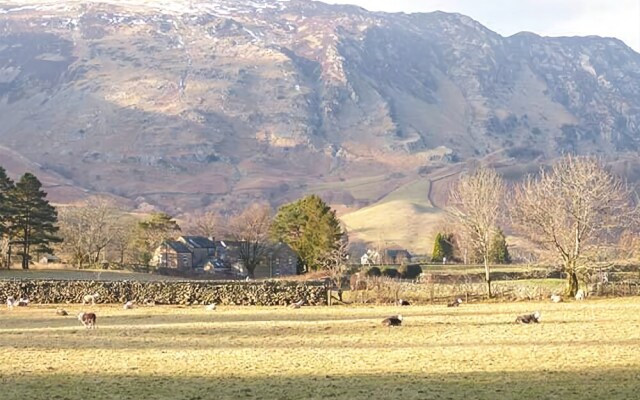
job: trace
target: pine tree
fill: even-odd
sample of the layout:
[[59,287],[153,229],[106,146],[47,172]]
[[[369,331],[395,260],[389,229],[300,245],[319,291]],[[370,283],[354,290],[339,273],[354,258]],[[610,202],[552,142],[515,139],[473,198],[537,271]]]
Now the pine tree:
[[333,210],[317,195],[311,195],[292,203],[281,206],[275,218],[271,230],[272,238],[277,241],[281,241],[289,245],[299,255],[303,268],[303,272],[320,269],[322,264],[321,260],[338,247],[343,236],[344,232]]
[[489,257],[492,263],[501,264],[511,264],[511,258],[508,250],[508,246],[506,242],[506,238],[502,230],[498,230],[495,234],[492,239]]
[[42,190],[40,181],[31,173],[25,173],[8,193],[8,202],[11,209],[10,224],[10,229],[14,242],[18,242],[22,247],[20,254],[22,258],[22,269],[28,269],[32,253],[51,253],[50,244],[59,242],[63,240],[55,235],[58,230],[57,224],[57,211],[46,199],[47,194]]
[[8,236],[9,219],[11,215],[11,208],[9,202],[9,195],[10,191],[14,188],[14,184],[12,180],[7,176],[6,171],[1,165],[0,168],[0,238]]
[[442,262],[445,257],[449,260],[453,260],[453,254],[454,250],[453,245],[453,234],[446,234],[438,233],[434,242],[434,246],[432,254],[432,262]]

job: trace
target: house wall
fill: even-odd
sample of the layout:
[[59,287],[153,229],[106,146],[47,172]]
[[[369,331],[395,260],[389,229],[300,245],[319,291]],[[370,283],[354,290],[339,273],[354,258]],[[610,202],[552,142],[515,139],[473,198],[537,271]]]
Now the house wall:
[[270,256],[264,258],[256,269],[255,274],[256,278],[273,278],[296,275],[297,273],[297,263],[298,259],[296,254],[289,247],[280,247]]
[[[157,266],[162,267],[178,269],[192,269],[192,257],[190,253],[177,253],[174,249],[168,248],[165,253],[164,248],[158,254],[158,259]],[[165,256],[166,258],[166,264],[165,261]]]
[[196,267],[204,267],[210,256],[211,255],[213,255],[213,249],[201,248],[192,248],[193,258],[193,265]]

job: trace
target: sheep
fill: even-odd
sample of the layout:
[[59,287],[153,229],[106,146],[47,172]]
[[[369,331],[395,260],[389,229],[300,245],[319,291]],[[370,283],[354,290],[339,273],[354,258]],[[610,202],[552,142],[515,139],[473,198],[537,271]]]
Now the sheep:
[[143,304],[146,306],[150,306],[152,307],[156,305],[156,301],[152,299],[144,299]]
[[305,302],[305,300],[304,299],[294,303],[290,304],[289,306],[290,308],[299,309]]
[[16,299],[12,296],[9,296],[6,301],[7,306],[9,309],[13,309],[13,307],[17,305]]
[[462,303],[462,299],[460,298],[458,298],[453,301],[447,304],[447,307],[457,307]]
[[576,294],[575,297],[576,300],[581,301],[585,299],[586,297],[586,295],[584,291],[585,290],[579,289]]
[[208,305],[204,308],[208,311],[212,311],[216,310],[216,303],[213,303]]
[[19,306],[20,307],[25,307],[29,305],[29,301],[28,297],[23,297],[25,298],[20,298],[15,305]]
[[563,301],[562,296],[555,294],[550,297],[550,298],[553,303],[559,303]]
[[387,318],[386,318],[382,321],[382,325],[385,326],[390,327],[401,326],[403,319],[402,315],[398,315],[396,316],[391,316]]
[[521,315],[517,317],[515,321],[516,323],[525,324],[534,323],[538,323],[540,319],[540,315],[539,311],[535,311],[535,312],[531,314]]
[[80,322],[88,329],[95,329],[96,327],[96,320],[97,318],[95,313],[92,313],[80,312],[77,317]]
[[61,308],[58,308],[56,311],[56,315],[61,316],[68,316],[68,312],[65,310]]
[[96,300],[99,296],[98,292],[93,294],[88,294],[84,296],[83,295],[83,299],[82,304],[84,305],[88,303],[90,303],[93,305],[94,305]]
[[133,309],[134,307],[134,301],[128,301],[123,305],[123,309],[127,310],[128,309]]
[[397,305],[400,306],[410,306],[410,302],[407,302],[409,301],[403,299],[399,299],[397,302]]

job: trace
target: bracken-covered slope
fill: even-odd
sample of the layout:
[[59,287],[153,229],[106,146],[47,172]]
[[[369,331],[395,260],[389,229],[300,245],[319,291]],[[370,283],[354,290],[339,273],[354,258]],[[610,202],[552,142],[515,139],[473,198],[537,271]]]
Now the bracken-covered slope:
[[489,158],[512,163],[551,158],[563,152],[596,153],[612,157],[636,153],[640,137],[640,56],[615,38],[546,38],[526,33],[504,38],[466,16],[439,12],[415,15],[372,13],[357,7],[329,5],[305,0],[247,0],[175,1],[149,0],[59,1],[0,1],[0,163],[17,175],[25,166],[44,177],[51,193],[60,201],[72,200],[86,193],[112,193],[136,206],[151,205],[177,212],[203,207],[237,208],[251,201],[267,201],[275,205],[312,191],[321,193],[329,202],[357,208],[373,204],[400,187],[467,160]]

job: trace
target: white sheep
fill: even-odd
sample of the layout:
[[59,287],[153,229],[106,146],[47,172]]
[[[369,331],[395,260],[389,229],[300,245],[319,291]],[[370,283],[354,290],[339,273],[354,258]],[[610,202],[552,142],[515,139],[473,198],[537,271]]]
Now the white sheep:
[[17,304],[16,300],[13,296],[9,296],[6,301],[7,306],[10,310],[11,309]]
[[20,307],[25,307],[29,305],[29,301],[28,297],[23,297],[25,298],[20,298],[15,305],[19,306]]
[[302,308],[301,307],[305,302],[305,300],[304,299],[292,304],[288,307],[296,309]]
[[550,297],[550,298],[553,303],[559,303],[563,301],[562,296],[555,294]]
[[213,304],[210,304],[205,307],[207,311],[212,311],[216,310],[216,303],[211,303]]
[[128,301],[123,305],[123,309],[133,309],[134,307],[134,301]]
[[575,297],[575,299],[580,301],[585,299],[586,295],[584,291],[581,289],[579,289],[576,294]]
[[94,305],[96,300],[99,296],[98,292],[93,294],[88,294],[83,297],[83,305],[89,303],[90,303],[93,305]]

